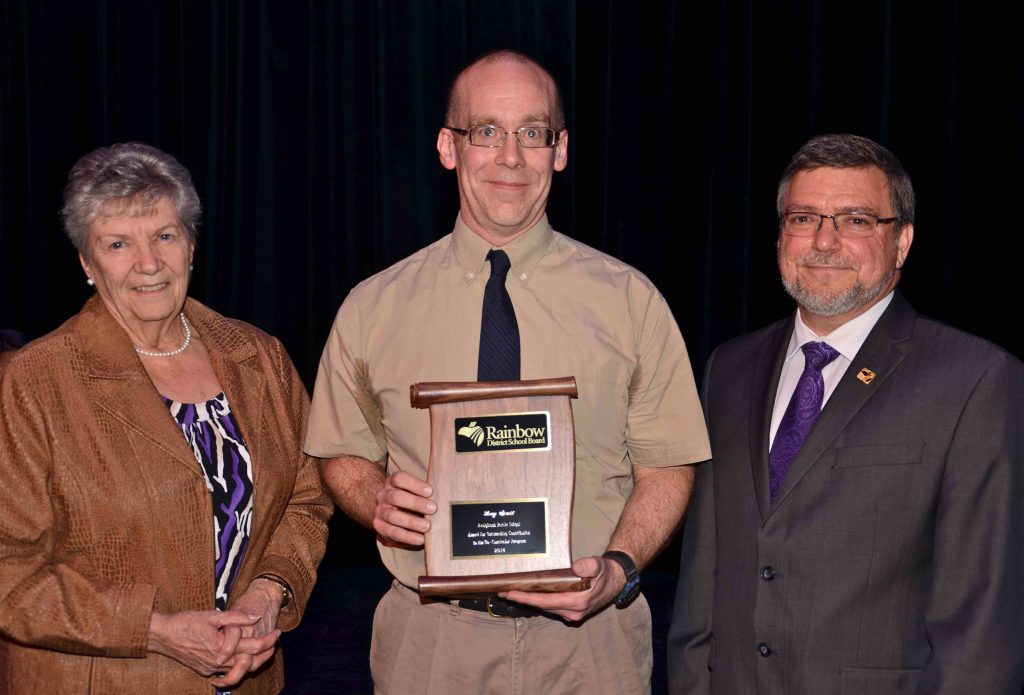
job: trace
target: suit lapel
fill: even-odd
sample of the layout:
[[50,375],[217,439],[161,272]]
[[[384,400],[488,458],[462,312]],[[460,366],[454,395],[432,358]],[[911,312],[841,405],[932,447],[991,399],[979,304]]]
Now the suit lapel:
[[767,518],[770,510],[769,465],[768,460],[770,428],[775,396],[790,337],[793,329],[793,319],[781,321],[760,346],[756,358],[751,386],[749,422],[750,442],[750,457],[754,488],[761,519]]
[[122,423],[125,427],[153,443],[171,458],[188,468],[191,474],[201,476],[201,471],[182,433],[175,423],[168,409],[149,381],[132,377],[124,379],[103,378],[95,380],[93,388],[94,399],[97,405]]
[[[252,461],[256,462],[262,434],[260,425],[269,396],[264,373],[254,362],[258,357],[258,353],[244,334],[237,330],[234,323],[193,300],[188,300],[185,311],[187,317],[206,346],[215,372]],[[254,483],[258,483],[260,468],[253,465]]]
[[97,297],[92,297],[83,308],[79,330],[85,355],[83,361],[89,368],[88,379],[91,396],[95,404],[123,424],[126,428],[153,443],[175,461],[188,468],[191,474],[199,476],[201,471],[186,441],[146,373],[127,336]]
[[[821,414],[790,467],[769,516],[785,502],[786,498],[811,468],[820,461],[823,455],[857,413],[883,385],[903,360],[911,348],[911,337],[916,314],[897,291],[889,306],[874,327],[824,407]],[[858,374],[865,368],[876,374],[869,384],[858,379]]]
[[[258,458],[257,453],[261,444],[261,433],[262,411],[268,399],[266,380],[262,373],[246,364],[233,361],[223,355],[211,352],[215,369],[246,447],[250,454],[251,460],[255,462]],[[259,467],[253,466],[254,483],[258,481]]]

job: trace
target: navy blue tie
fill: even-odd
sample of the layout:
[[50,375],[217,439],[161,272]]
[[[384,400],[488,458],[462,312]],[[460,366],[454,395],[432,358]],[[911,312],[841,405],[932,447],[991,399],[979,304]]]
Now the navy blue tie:
[[505,286],[506,277],[511,265],[508,256],[504,251],[491,249],[486,257],[491,265],[491,272],[485,288],[483,302],[478,363],[478,381],[516,381],[520,379],[520,342],[518,326],[513,305]]

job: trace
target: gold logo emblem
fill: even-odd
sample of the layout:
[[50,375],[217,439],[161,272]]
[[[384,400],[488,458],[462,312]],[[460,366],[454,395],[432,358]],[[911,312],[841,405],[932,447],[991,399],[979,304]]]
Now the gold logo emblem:
[[483,428],[477,425],[476,421],[471,421],[468,425],[458,429],[458,435],[463,436],[473,441],[476,446],[481,446],[484,438],[484,432]]
[[877,374],[871,370],[867,368],[863,368],[858,372],[857,378],[861,381],[866,384],[870,384]]
[[455,418],[454,427],[454,442],[457,453],[475,453],[483,451],[499,451],[504,452],[529,450],[533,449],[550,450],[551,444],[548,437],[548,412],[534,412],[532,413],[506,413],[495,415]]

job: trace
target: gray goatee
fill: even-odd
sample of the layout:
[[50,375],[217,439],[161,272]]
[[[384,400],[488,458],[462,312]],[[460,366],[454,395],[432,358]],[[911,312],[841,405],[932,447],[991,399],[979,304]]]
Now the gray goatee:
[[[789,283],[783,278],[782,283],[787,293],[803,308],[814,315],[831,317],[841,315],[871,303],[892,282],[896,271],[894,262],[883,277],[874,285],[867,287],[858,280],[854,285],[838,293],[832,294],[820,291],[814,291],[804,286],[798,278]],[[848,268],[857,266],[852,260],[841,257],[834,253],[812,251],[805,255],[798,261],[798,265],[805,264],[831,266]]]

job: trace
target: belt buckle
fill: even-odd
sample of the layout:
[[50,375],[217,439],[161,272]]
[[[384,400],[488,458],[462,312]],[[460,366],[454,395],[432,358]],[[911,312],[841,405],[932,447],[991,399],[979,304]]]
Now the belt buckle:
[[504,615],[494,612],[494,604],[492,603],[494,596],[489,594],[486,601],[486,606],[487,612],[490,616],[500,618],[506,618],[509,616]]

